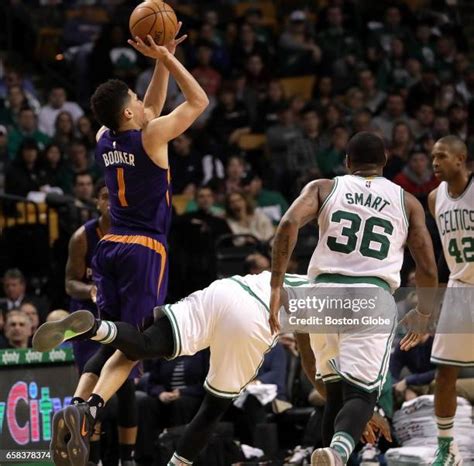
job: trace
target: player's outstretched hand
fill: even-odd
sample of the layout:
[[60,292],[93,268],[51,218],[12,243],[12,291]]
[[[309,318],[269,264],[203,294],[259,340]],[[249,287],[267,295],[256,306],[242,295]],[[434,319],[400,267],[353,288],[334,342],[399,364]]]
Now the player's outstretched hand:
[[426,335],[429,333],[431,322],[431,315],[424,315],[416,309],[411,309],[399,323],[409,331],[403,338],[400,343],[400,349],[404,351],[408,351],[420,343],[425,340]]
[[186,34],[178,38],[177,37],[179,33],[182,26],[182,22],[180,21],[179,21],[175,36],[173,40],[164,45],[168,50],[170,53],[174,55],[177,47],[180,44],[188,37]]
[[280,333],[279,311],[281,304],[281,288],[271,288],[270,307],[270,313],[269,322],[270,328],[272,335]]
[[160,46],[155,43],[151,35],[147,35],[148,43],[147,45],[140,37],[136,36],[134,41],[130,39],[128,41],[129,44],[145,56],[156,59],[161,60],[171,55],[168,48],[164,46]]

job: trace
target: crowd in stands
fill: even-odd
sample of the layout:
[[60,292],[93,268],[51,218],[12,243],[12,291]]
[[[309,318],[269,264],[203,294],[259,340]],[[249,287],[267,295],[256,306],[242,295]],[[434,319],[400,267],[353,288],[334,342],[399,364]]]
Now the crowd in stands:
[[[232,247],[255,246],[241,262],[241,272],[257,273],[270,267],[269,252],[276,225],[304,184],[315,179],[345,175],[345,148],[350,136],[359,131],[373,131],[385,139],[388,159],[384,175],[417,197],[426,206],[427,194],[439,184],[432,171],[430,152],[437,138],[455,133],[468,144],[472,168],[474,149],[474,65],[469,60],[468,44],[454,9],[441,1],[415,11],[402,1],[372,3],[340,0],[321,2],[281,2],[269,12],[258,1],[240,11],[236,1],[222,0],[209,6],[190,1],[168,1],[176,10],[188,37],[176,54],[204,88],[212,103],[193,127],[168,145],[176,213],[171,230],[170,300],[178,299],[224,275],[216,259],[219,239],[229,235]],[[43,193],[39,200],[59,212],[59,237],[54,256],[56,276],[62,277],[70,234],[90,215],[95,215],[94,184],[102,175],[94,160],[96,124],[87,101],[97,85],[110,77],[122,79],[143,98],[154,66],[126,44],[129,14],[138,1],[35,0],[30,12],[22,1],[7,0],[0,8],[9,7],[13,26],[22,24],[25,39],[13,44],[12,54],[0,54],[0,193],[34,199],[34,193]],[[153,440],[161,429],[188,422],[203,396],[202,383],[208,367],[208,354],[204,352],[193,357],[153,363],[140,387],[139,403],[141,423],[137,451],[146,465],[153,459]],[[32,294],[27,293],[27,281],[35,272],[2,269],[4,298],[0,302],[0,348],[24,348],[30,345],[32,332],[54,307],[67,307],[66,294],[45,295],[46,287],[30,286]],[[395,349],[391,363],[391,376],[381,401],[388,419],[393,411],[392,382],[396,405],[429,391],[435,368],[428,362],[432,339],[406,354]],[[277,384],[278,398],[300,406],[321,405],[302,374],[291,377],[291,388],[298,384],[299,400],[287,393],[291,358],[296,351],[290,335],[267,358],[255,382]],[[46,68],[32,51],[40,40],[37,32],[45,17],[41,10],[49,11],[49,20],[60,26],[57,62]],[[272,409],[249,397],[240,411],[238,435],[252,445],[255,426],[268,418]],[[171,78],[164,112],[168,112],[184,99]],[[413,285],[409,258],[403,274],[403,284]],[[305,261],[294,257],[292,271],[305,273]],[[411,294],[398,303],[403,315],[415,298]],[[107,19],[102,23],[91,13],[99,9]],[[309,434],[317,432],[310,419]],[[435,238],[434,222],[428,223]],[[9,40],[1,32],[0,42]]]

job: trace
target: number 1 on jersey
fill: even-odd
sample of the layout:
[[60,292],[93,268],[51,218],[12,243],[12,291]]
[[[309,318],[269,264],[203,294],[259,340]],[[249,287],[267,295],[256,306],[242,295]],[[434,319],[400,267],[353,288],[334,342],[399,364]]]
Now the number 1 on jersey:
[[125,184],[124,169],[122,168],[117,168],[117,176],[118,192],[118,196],[120,204],[123,207],[128,207],[128,204],[125,195]]

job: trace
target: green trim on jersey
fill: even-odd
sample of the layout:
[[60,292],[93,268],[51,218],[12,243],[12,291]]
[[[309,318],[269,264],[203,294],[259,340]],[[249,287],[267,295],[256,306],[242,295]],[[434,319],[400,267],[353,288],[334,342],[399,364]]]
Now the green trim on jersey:
[[474,367],[474,361],[461,361],[442,358],[434,356],[431,356],[430,361],[431,363],[439,365],[449,365],[463,367]]
[[390,353],[394,337],[395,336],[396,322],[394,322],[391,333],[387,341],[380,369],[376,379],[370,383],[359,379],[349,374],[339,371],[336,366],[334,359],[329,360],[329,363],[339,376],[349,383],[358,387],[369,393],[378,390],[380,396],[388,371],[390,357]]
[[234,277],[229,277],[228,280],[231,280],[237,283],[249,294],[261,304],[264,306],[267,312],[270,312],[268,305],[266,305],[264,301],[254,293],[248,285],[241,282]]
[[471,186],[474,182],[474,175],[471,173],[469,182],[464,190],[461,195],[456,198],[451,197],[449,194],[448,184],[449,183],[445,182],[445,192],[448,199],[455,202],[462,199],[466,193],[467,193]]
[[174,359],[180,355],[182,348],[182,342],[180,333],[179,328],[177,324],[176,317],[175,317],[170,305],[167,305],[162,308],[165,314],[169,320],[171,324],[173,333],[174,341],[174,350],[172,356],[169,358],[165,358],[168,360]]
[[314,279],[314,283],[329,283],[352,284],[370,284],[378,286],[386,290],[387,291],[391,292],[391,289],[388,283],[384,280],[378,277],[370,276],[365,277],[363,276],[360,277],[337,274],[324,273],[319,275]]
[[400,190],[401,204],[403,215],[407,229],[409,228],[409,222],[406,210],[405,203],[405,192],[401,187]]
[[338,177],[335,177],[333,186],[330,192],[324,201],[319,210],[317,215],[319,216],[320,215],[327,204],[330,198],[332,197],[336,190],[338,185]]

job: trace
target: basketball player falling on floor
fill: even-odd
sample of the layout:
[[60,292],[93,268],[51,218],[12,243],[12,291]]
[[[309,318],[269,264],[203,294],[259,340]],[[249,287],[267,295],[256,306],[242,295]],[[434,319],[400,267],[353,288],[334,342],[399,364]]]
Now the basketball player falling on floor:
[[[110,201],[111,230],[98,244],[93,261],[93,278],[97,288],[97,304],[101,315],[111,320],[122,320],[139,327],[150,315],[154,307],[165,302],[167,286],[167,238],[171,217],[171,190],[168,160],[168,142],[183,133],[195,121],[208,105],[208,98],[195,79],[174,56],[174,49],[185,37],[175,40],[166,46],[158,46],[148,35],[149,46],[138,38],[128,43],[145,56],[158,60],[143,102],[120,80],[111,80],[99,86],[91,99],[91,106],[98,121],[103,125],[97,135],[96,161],[104,170]],[[53,439],[62,438],[70,423],[78,420],[86,405],[77,399],[77,404],[68,407],[54,417]],[[160,117],[166,96],[169,72],[174,77],[186,100],[168,115]],[[88,362],[86,370],[98,375],[111,352],[105,346]],[[123,443],[133,446],[136,434],[136,414],[132,400],[125,422],[130,429],[129,436]],[[70,447],[67,451],[68,459],[72,464],[81,464],[88,453]],[[103,406],[103,400],[92,391],[88,406]],[[121,354],[121,361],[130,373],[135,363]],[[53,455],[65,456],[65,451],[53,451]]]
[[453,437],[454,419],[456,408],[456,381],[461,367],[474,367],[474,338],[472,324],[472,298],[474,294],[474,185],[473,174],[469,172],[466,165],[467,149],[463,141],[455,136],[446,136],[435,143],[432,152],[433,167],[436,177],[443,181],[439,187],[430,193],[428,199],[429,209],[436,221],[442,243],[444,256],[450,272],[448,284],[433,345],[431,360],[437,367],[435,391],[435,412],[438,429],[438,448],[433,465],[439,466],[450,465],[460,465],[463,461]]
[[[437,287],[437,271],[431,239],[425,224],[424,209],[416,198],[382,176],[386,158],[383,141],[373,133],[363,132],[355,135],[349,142],[347,148],[347,166],[351,174],[330,180],[319,180],[309,183],[281,220],[274,242],[272,264],[270,315],[270,326],[277,333],[280,327],[278,318],[283,282],[287,266],[297,240],[299,227],[317,219],[319,226],[319,241],[309,265],[308,276],[316,291],[319,287],[344,287],[346,293],[350,293],[351,287],[376,286],[392,291],[398,288],[406,242],[416,263],[416,280],[419,297],[418,309],[410,311],[406,318],[409,328],[419,330],[409,332],[400,344],[402,349],[409,349],[418,343],[424,330],[428,327],[434,293],[421,289]],[[371,417],[388,369],[388,360],[393,335],[375,330],[369,335],[351,333],[311,334],[311,345],[316,357],[317,370],[326,386],[327,400],[323,420],[323,441],[326,447],[313,451],[312,464],[334,466],[346,464],[368,421]],[[393,300],[392,320],[396,321],[396,307]]]

